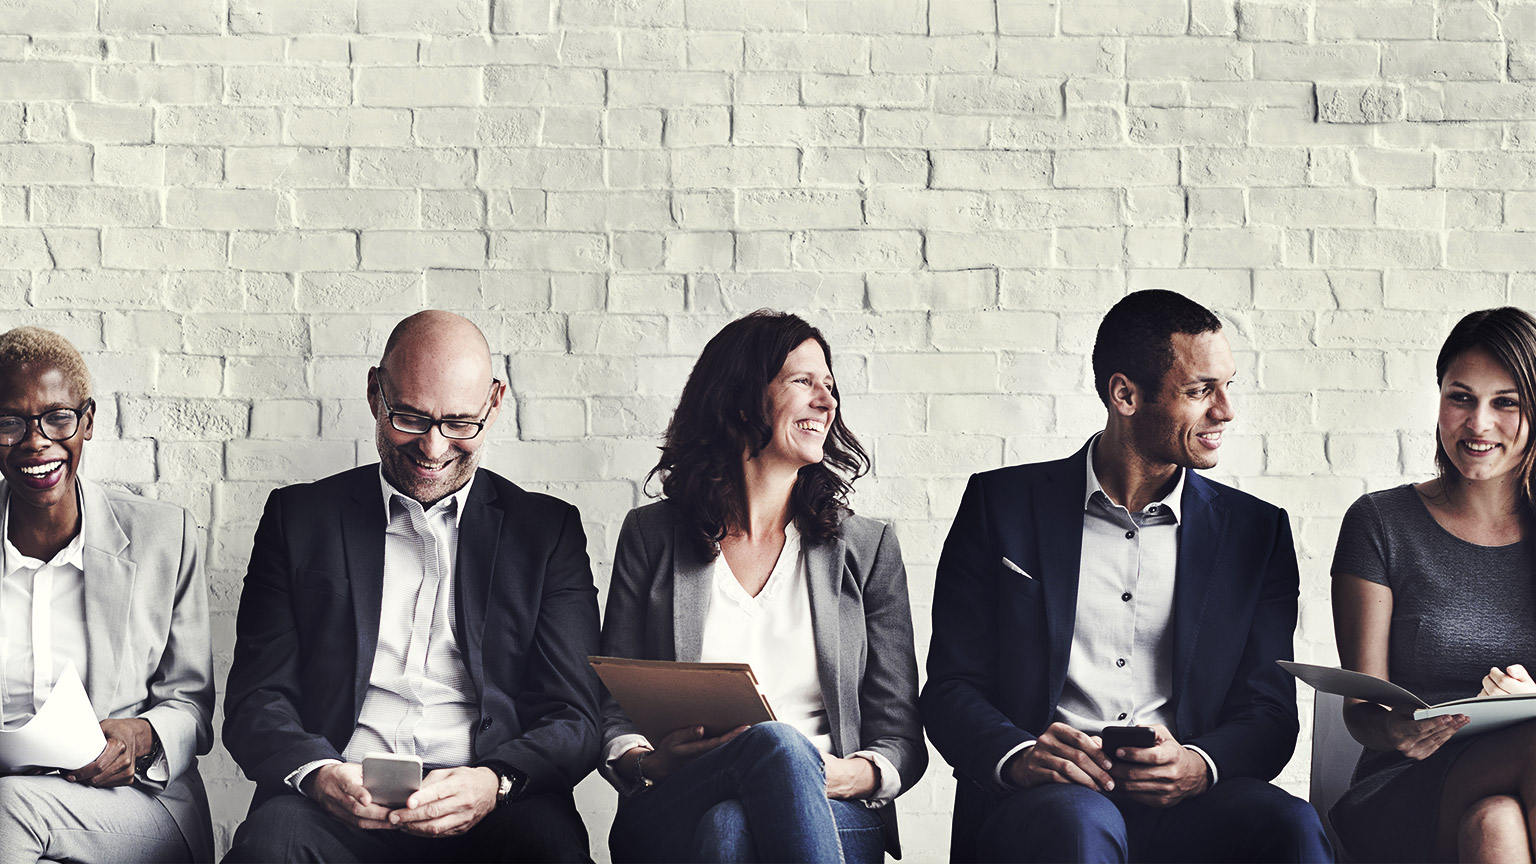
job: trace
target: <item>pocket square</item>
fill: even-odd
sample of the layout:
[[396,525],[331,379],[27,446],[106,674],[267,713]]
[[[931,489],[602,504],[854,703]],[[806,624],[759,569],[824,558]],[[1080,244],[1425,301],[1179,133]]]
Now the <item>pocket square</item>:
[[1036,579],[1005,556],[1001,559],[1004,566],[1008,569],[1022,576],[1033,581]]

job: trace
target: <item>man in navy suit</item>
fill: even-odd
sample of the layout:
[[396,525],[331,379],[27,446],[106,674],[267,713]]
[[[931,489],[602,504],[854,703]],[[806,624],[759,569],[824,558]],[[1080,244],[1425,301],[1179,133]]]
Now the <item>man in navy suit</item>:
[[[599,743],[597,685],[585,658],[598,647],[598,608],[580,518],[575,506],[528,491],[479,466],[483,444],[508,391],[493,375],[487,342],[475,324],[450,312],[426,311],[399,322],[366,382],[380,462],[272,493],[258,529],[239,607],[233,665],[228,679],[223,742],[257,788],[247,820],[236,833],[228,861],[590,861],[588,839],[570,790],[597,763]],[[417,756],[429,772],[405,802],[378,800],[365,784],[360,762],[373,752]]]
[[[1070,458],[979,473],[970,479],[938,565],[927,681],[920,703],[927,733],[959,778],[951,841],[954,860],[1015,861],[1248,860],[1331,861],[1331,851],[1312,807],[1268,783],[1292,755],[1299,727],[1293,680],[1273,661],[1291,658],[1299,576],[1286,512],[1193,472],[1216,465],[1225,425],[1235,417],[1227,392],[1236,368],[1219,320],[1210,311],[1172,291],[1142,291],[1124,297],[1101,322],[1092,356],[1096,389],[1108,409],[1107,427]],[[1105,747],[1099,730],[1124,724],[1151,727],[1152,747]]]

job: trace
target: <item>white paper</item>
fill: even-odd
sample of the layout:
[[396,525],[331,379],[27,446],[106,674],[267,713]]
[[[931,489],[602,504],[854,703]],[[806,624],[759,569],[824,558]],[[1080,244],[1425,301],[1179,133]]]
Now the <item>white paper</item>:
[[65,666],[48,699],[34,717],[18,729],[0,732],[0,770],[12,772],[31,767],[75,770],[93,762],[105,748],[106,741],[74,664],[70,661]]

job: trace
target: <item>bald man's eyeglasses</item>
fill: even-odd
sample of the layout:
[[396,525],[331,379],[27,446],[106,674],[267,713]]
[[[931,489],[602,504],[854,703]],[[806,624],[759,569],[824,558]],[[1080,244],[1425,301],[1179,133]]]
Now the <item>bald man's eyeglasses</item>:
[[486,425],[491,409],[490,402],[497,388],[501,383],[499,379],[493,378],[486,400],[486,410],[480,420],[450,419],[435,419],[413,412],[397,411],[391,408],[384,391],[383,381],[384,375],[381,367],[376,378],[378,392],[391,426],[399,432],[418,435],[427,433],[435,426],[446,439],[465,440],[476,438]]

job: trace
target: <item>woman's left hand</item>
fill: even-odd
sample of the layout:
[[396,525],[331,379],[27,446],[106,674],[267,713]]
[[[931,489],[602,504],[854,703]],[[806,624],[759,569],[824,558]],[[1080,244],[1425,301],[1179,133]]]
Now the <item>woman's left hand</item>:
[[829,798],[838,799],[852,799],[865,798],[876,791],[879,778],[874,763],[861,757],[841,758],[822,752],[826,778],[826,793]]
[[1515,664],[1502,671],[1496,667],[1491,668],[1489,673],[1482,681],[1482,690],[1479,696],[1510,695],[1536,693],[1536,682],[1522,665]]
[[101,720],[100,725],[107,744],[95,761],[65,775],[67,780],[97,787],[123,786],[133,783],[136,759],[153,748],[153,731],[148,721],[138,718]]

